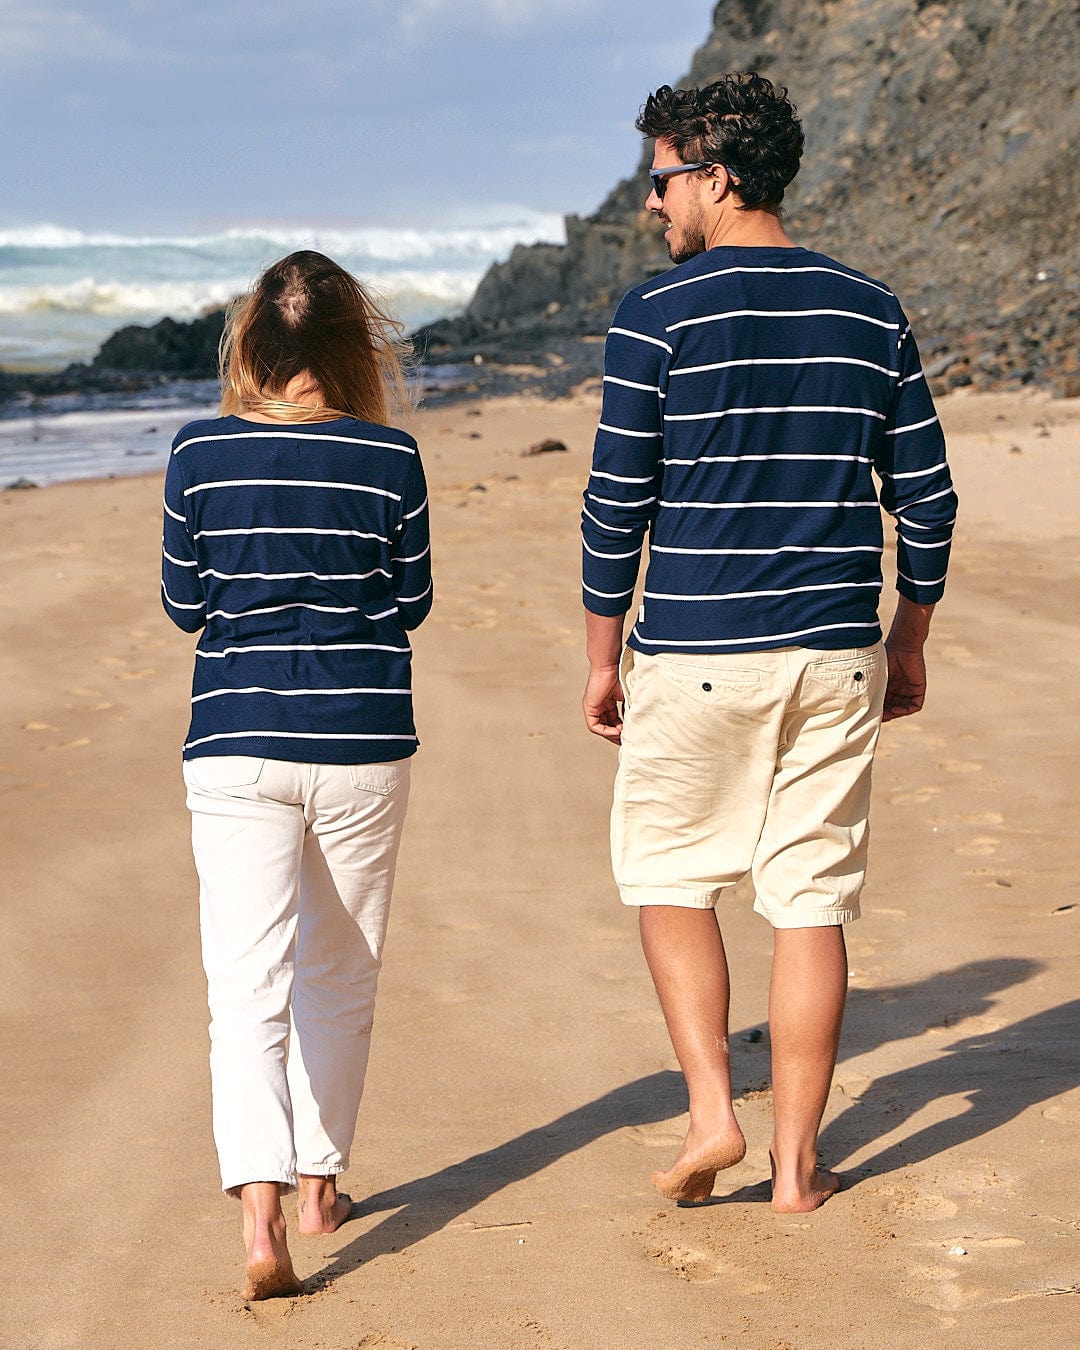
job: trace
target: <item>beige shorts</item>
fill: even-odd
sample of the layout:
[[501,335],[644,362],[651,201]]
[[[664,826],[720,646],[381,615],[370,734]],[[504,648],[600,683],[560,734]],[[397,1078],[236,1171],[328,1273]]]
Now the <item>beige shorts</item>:
[[714,908],[721,891],[750,873],[756,890],[755,909],[777,929],[832,925],[857,919],[866,863],[872,762],[880,727],[887,671],[883,646],[829,652],[797,648],[729,655],[625,652],[623,667],[624,723],[611,822],[612,861],[621,899],[625,904]]

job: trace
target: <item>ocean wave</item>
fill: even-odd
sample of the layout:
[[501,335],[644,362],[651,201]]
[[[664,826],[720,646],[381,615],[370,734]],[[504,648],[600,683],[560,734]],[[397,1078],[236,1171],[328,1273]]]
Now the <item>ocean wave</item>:
[[301,226],[251,225],[198,235],[126,235],[108,232],[89,232],[45,223],[0,230],[0,249],[53,252],[97,249],[141,251],[159,249],[234,255],[239,251],[258,257],[303,248],[314,248],[342,259],[370,259],[388,262],[421,262],[442,257],[494,259],[506,255],[516,243],[565,242],[565,232],[561,215],[523,211],[510,220],[462,227],[398,228],[379,226]]
[[[31,285],[0,286],[0,315],[14,316],[47,312],[125,317],[168,315],[178,319],[189,319],[223,305],[248,286],[250,278],[241,275],[225,281],[123,282],[86,276],[68,282]],[[454,308],[467,304],[482,274],[482,269],[421,271],[365,272],[362,279],[393,308],[401,307],[410,311],[431,306]]]

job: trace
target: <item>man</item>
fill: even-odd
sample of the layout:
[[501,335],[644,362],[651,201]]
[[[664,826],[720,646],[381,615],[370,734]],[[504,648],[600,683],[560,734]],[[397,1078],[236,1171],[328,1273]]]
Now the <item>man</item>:
[[[680,1155],[652,1181],[673,1200],[701,1201],[711,1193],[717,1171],[742,1159],[746,1145],[732,1108],[727,1032],[729,974],[715,907],[722,891],[750,872],[758,910],[775,929],[769,1004],[775,1125],[771,1149],[774,1209],[791,1213],[815,1209],[839,1188],[840,1177],[818,1166],[817,1137],[835,1063],[848,980],[842,924],[857,917],[865,864],[871,764],[881,721],[918,712],[925,694],[924,643],[945,576],[955,504],[940,430],[908,321],[888,287],[792,242],[780,222],[783,192],[797,172],[804,139],[794,106],[765,78],[746,72],[697,89],[661,88],[649,98],[636,126],[656,143],[647,208],[660,218],[674,269],[633,289],[621,302],[608,336],[603,408],[583,514],[584,592],[590,673],[582,705],[589,730],[621,746],[611,829],[613,866],[622,901],[638,907],[643,947],[689,1092],[690,1126]],[[880,504],[896,518],[898,609],[883,649],[877,612],[883,540]],[[624,616],[631,606],[646,531],[650,551],[642,603],[623,652]]]

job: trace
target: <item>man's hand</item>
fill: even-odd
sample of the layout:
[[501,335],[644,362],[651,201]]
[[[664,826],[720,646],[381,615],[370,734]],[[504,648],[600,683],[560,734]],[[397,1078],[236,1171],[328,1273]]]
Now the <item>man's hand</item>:
[[923,706],[926,688],[926,671],[922,646],[906,649],[893,647],[887,640],[888,677],[882,718],[884,722],[919,712]]
[[622,718],[620,706],[623,698],[618,665],[591,668],[582,702],[586,725],[591,732],[617,744],[621,744]]
[[926,689],[926,672],[923,651],[934,607],[930,605],[919,605],[901,595],[885,647],[887,655],[888,673],[882,720],[887,721],[919,712],[923,706]]

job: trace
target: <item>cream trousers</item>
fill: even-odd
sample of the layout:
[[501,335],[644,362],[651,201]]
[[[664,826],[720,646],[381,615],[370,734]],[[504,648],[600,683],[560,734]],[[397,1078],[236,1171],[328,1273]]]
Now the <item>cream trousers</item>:
[[377,982],[409,786],[410,760],[360,765],[322,765],[227,755],[184,762],[195,862],[200,881],[200,924],[210,1010],[213,1123],[224,1191],[255,1181],[275,1181],[292,1188],[299,1173],[327,1176],[342,1172],[348,1164],[368,1059]]

